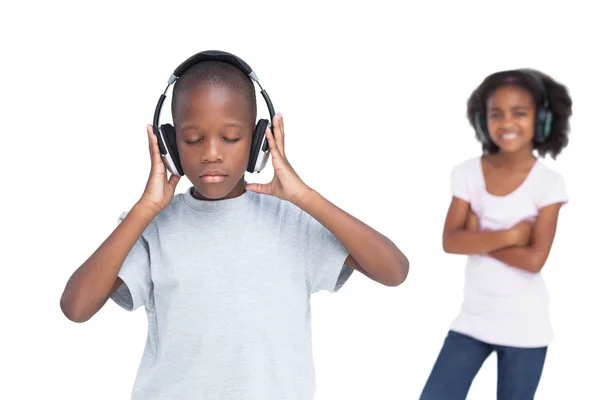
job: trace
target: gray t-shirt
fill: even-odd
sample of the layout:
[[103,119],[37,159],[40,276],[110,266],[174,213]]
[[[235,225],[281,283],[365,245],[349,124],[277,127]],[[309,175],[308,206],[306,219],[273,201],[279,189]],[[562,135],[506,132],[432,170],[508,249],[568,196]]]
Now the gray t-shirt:
[[111,298],[129,312],[144,305],[148,319],[148,337],[132,393],[132,400],[312,400],[315,392],[315,378],[312,352],[310,295],[321,290],[335,292],[346,282],[353,270],[343,264],[349,253],[334,236],[311,216],[289,202],[248,191],[236,198],[216,201],[203,201],[193,198],[190,190],[176,195],[170,205],[155,218],[129,253],[119,273],[124,283]]

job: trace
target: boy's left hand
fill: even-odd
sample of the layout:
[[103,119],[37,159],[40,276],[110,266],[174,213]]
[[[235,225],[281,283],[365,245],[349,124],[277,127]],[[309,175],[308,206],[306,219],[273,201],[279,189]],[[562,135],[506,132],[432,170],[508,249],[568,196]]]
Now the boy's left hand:
[[300,178],[290,164],[285,155],[284,136],[284,129],[283,120],[281,114],[277,114],[274,119],[274,136],[268,127],[266,133],[270,150],[274,174],[272,181],[267,184],[258,184],[254,183],[246,185],[246,189],[255,192],[270,195],[295,203],[299,202],[310,190],[310,189]]

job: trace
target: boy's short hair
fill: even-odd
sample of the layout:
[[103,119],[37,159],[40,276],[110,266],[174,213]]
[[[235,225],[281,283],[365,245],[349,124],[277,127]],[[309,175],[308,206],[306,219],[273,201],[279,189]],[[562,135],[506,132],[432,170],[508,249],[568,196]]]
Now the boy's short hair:
[[255,122],[257,113],[256,95],[254,85],[251,79],[243,72],[237,68],[227,63],[219,61],[203,61],[189,68],[174,84],[171,107],[173,119],[175,118],[175,111],[179,94],[195,87],[202,86],[212,87],[219,86],[228,88],[243,94],[249,104],[252,121]]

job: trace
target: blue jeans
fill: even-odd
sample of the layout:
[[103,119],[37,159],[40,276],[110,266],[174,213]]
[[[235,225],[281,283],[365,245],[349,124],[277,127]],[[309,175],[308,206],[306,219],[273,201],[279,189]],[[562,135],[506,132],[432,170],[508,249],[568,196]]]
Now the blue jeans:
[[473,380],[484,362],[493,351],[497,352],[498,363],[497,400],[533,400],[540,380],[547,352],[547,347],[537,348],[522,348],[492,345],[450,330],[422,392],[420,400],[465,400]]

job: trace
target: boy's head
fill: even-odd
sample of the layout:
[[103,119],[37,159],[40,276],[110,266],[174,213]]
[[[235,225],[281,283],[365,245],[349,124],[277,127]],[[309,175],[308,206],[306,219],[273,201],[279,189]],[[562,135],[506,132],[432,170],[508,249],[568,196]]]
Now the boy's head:
[[[469,121],[474,128],[476,124],[477,113],[482,113],[489,140],[482,143],[482,150],[487,153],[496,153],[500,150],[506,152],[514,152],[522,149],[535,150],[543,157],[549,152],[554,159],[568,143],[568,133],[569,129],[568,120],[572,112],[571,107],[572,103],[566,87],[556,82],[549,77],[537,71],[531,71],[539,77],[539,81],[528,73],[516,71],[504,71],[489,75],[471,95],[468,101],[467,114]],[[541,143],[534,140],[537,120],[537,110],[543,99],[541,84],[543,86],[552,116],[549,136]]]
[[255,88],[249,77],[237,68],[227,63],[216,61],[204,61],[193,66],[182,75],[176,82],[173,89],[172,104],[172,113],[178,151],[182,167],[186,175],[195,187],[195,196],[205,199],[220,199],[238,196],[243,192],[245,187],[244,176],[248,163],[250,148],[257,115]]

